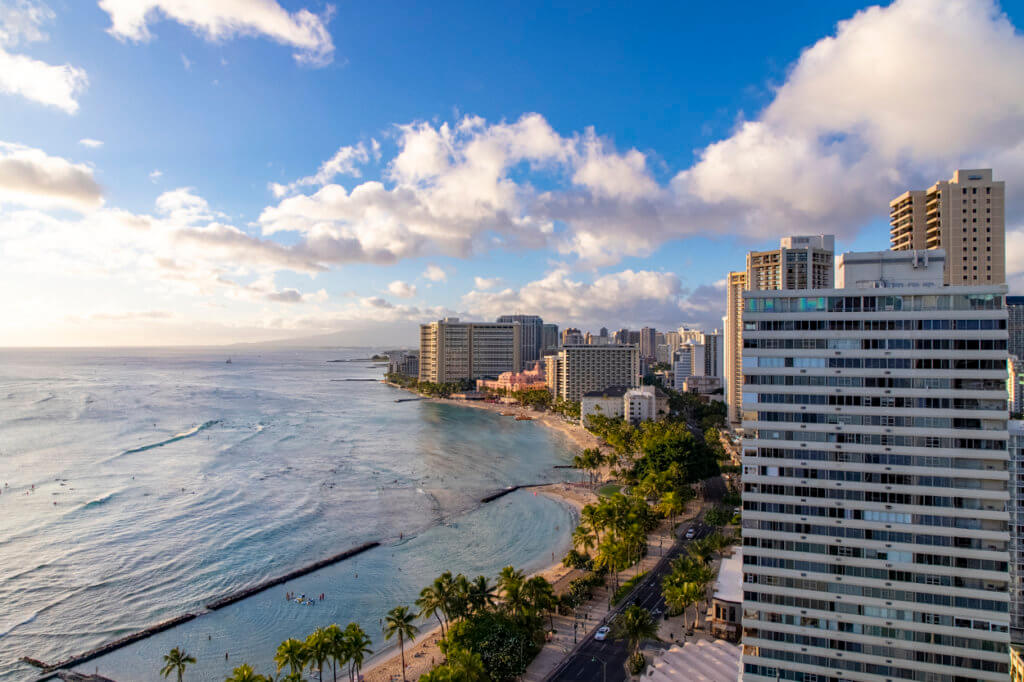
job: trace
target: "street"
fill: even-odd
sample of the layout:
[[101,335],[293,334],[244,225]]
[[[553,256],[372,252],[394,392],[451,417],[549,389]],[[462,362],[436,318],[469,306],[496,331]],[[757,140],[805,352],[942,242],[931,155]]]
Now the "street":
[[[626,641],[613,639],[609,636],[604,642],[595,640],[591,631],[580,647],[545,679],[552,681],[602,681],[623,682],[627,679],[625,665],[628,655]],[[623,610],[633,603],[650,611],[663,613],[666,607],[661,591],[661,581],[671,570],[671,561],[683,554],[689,541],[681,538],[667,554],[666,560],[660,562],[633,593],[619,605],[614,613]],[[692,526],[696,530],[695,539],[705,537],[715,530],[698,521],[693,524],[679,527],[680,537]],[[595,630],[597,624],[588,624]],[[655,619],[663,618],[660,614]]]

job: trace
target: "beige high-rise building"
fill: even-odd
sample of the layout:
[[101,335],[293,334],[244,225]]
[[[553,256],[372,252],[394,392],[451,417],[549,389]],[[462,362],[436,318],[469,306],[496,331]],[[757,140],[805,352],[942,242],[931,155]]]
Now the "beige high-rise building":
[[448,318],[420,326],[420,347],[419,380],[438,383],[494,377],[503,372],[521,370],[521,340],[522,330],[520,322],[506,323],[462,322],[457,318]]
[[907,191],[890,202],[890,230],[891,250],[915,250],[943,248],[946,252],[946,269],[943,282],[948,285],[1005,284],[1005,182],[993,180],[993,171],[989,169],[960,169],[955,172],[951,180],[938,182],[928,189]]
[[598,346],[577,345],[564,347],[548,363],[547,381],[556,399],[579,401],[585,393],[613,387],[634,387],[640,385],[640,351],[635,345],[622,346],[618,345]]
[[834,237],[830,235],[789,236],[780,240],[780,248],[767,251],[748,252],[745,272],[730,272],[727,284],[727,301],[724,336],[724,391],[728,409],[728,421],[736,426],[741,422],[740,410],[742,401],[742,358],[743,306],[742,291],[747,290],[781,290],[831,288],[834,283]]

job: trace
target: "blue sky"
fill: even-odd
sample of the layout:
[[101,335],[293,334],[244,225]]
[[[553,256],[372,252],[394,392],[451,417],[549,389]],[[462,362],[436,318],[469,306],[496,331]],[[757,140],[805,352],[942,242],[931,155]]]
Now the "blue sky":
[[[788,233],[836,233],[841,250],[887,248],[887,200],[901,191],[949,177],[957,167],[990,166],[1007,184],[1010,253],[1024,253],[1017,187],[1024,179],[1024,41],[1017,30],[1022,5],[971,0],[905,0],[881,7],[858,3],[637,4],[601,5],[322,2],[318,0],[189,3],[179,0],[0,0],[0,262],[0,345],[143,345],[224,343],[345,332],[350,343],[400,343],[412,341],[416,323],[448,313],[483,319],[515,310],[582,327],[716,325],[724,311],[724,274],[742,267],[746,250],[769,246]],[[1008,264],[1014,287],[1024,265]]]

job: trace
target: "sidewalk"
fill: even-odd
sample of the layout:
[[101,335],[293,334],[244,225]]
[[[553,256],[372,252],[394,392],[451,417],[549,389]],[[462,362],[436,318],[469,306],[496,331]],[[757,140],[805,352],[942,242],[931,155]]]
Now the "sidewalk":
[[[555,633],[530,664],[522,678],[526,682],[542,682],[575,648],[573,630],[574,616],[570,614],[554,616]],[[666,552],[672,547],[674,540],[669,520],[664,520],[648,537],[648,553],[638,564],[620,572],[620,584],[640,573],[652,570],[662,558],[662,552]],[[579,627],[576,633],[576,642],[582,642],[590,632],[598,627],[609,613],[609,586],[595,589],[593,598],[576,609]],[[693,500],[688,504],[686,512],[676,523],[687,523],[695,519],[701,510],[700,500]]]

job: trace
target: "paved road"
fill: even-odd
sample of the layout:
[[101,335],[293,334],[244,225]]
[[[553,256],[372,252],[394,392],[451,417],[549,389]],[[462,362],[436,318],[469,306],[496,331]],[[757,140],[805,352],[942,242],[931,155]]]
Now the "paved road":
[[[594,640],[592,632],[574,653],[546,679],[551,682],[573,681],[578,682],[624,682],[627,678],[625,667],[628,653],[625,641],[616,641],[609,638],[604,641]],[[667,554],[667,560],[661,562],[652,570],[643,583],[618,609],[624,609],[631,604],[636,604],[652,612],[665,613],[665,603],[661,593],[661,581],[671,570],[671,561],[685,552],[688,541],[683,537]],[[703,538],[715,530],[697,521],[694,525],[696,538]],[[680,534],[685,533],[689,526],[680,527]]]

